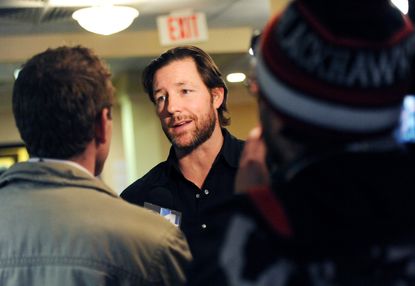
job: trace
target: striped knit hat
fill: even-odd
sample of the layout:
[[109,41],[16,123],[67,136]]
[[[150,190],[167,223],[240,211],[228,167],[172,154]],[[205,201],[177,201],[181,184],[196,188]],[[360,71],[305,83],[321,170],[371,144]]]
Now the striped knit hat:
[[337,139],[353,139],[381,134],[393,130],[399,119],[401,103],[404,96],[410,92],[415,40],[412,23],[386,0],[293,0],[282,14],[272,19],[262,33],[257,62],[257,75],[261,96],[271,105],[288,127],[300,134],[314,136],[327,135]]

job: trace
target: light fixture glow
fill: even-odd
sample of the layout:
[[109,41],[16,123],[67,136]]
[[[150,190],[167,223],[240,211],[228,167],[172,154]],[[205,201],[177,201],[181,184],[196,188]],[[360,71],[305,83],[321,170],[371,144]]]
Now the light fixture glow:
[[21,70],[21,68],[16,68],[18,69],[15,69],[13,73],[15,81],[17,79],[19,74]]
[[103,6],[98,6],[80,9],[74,12],[72,16],[79,24],[82,27],[86,30],[97,34],[106,35],[110,35],[121,31],[129,27],[132,23],[137,16],[138,18],[139,12],[135,9],[130,7],[122,6],[105,5]]
[[246,76],[244,73],[231,73],[226,76],[227,81],[233,83],[241,82],[245,80]]
[[408,12],[409,7],[408,0],[391,0],[392,4],[394,4],[403,14],[407,14]]

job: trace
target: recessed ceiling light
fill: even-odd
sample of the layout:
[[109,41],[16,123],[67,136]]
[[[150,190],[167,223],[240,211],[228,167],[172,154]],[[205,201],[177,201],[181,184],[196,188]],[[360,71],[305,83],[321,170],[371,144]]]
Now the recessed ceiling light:
[[227,81],[233,83],[241,82],[245,80],[246,76],[244,73],[239,73],[240,72],[236,73],[231,73],[226,76]]

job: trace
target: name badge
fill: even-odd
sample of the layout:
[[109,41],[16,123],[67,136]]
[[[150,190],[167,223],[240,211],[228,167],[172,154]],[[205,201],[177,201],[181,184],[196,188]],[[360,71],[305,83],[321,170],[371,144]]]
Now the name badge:
[[175,225],[175,226],[180,227],[181,221],[181,212],[162,207],[157,205],[146,202],[144,204],[144,208],[151,210],[157,213]]

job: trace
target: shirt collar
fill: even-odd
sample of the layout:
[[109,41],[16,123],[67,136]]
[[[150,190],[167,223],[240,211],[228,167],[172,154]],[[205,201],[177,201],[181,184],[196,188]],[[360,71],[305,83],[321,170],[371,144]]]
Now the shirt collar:
[[93,177],[95,176],[91,173],[91,172],[81,165],[73,161],[67,160],[58,159],[44,158],[33,157],[29,159],[28,162],[43,162],[41,161],[48,162],[52,162],[65,164],[70,165],[74,167],[87,173]]
[[241,154],[242,148],[242,141],[236,138],[232,135],[230,133],[227,129],[223,128],[222,129],[222,133],[224,137],[224,143],[221,150],[219,154],[223,156],[228,164],[232,167],[237,168],[238,168],[239,164],[239,159]]

